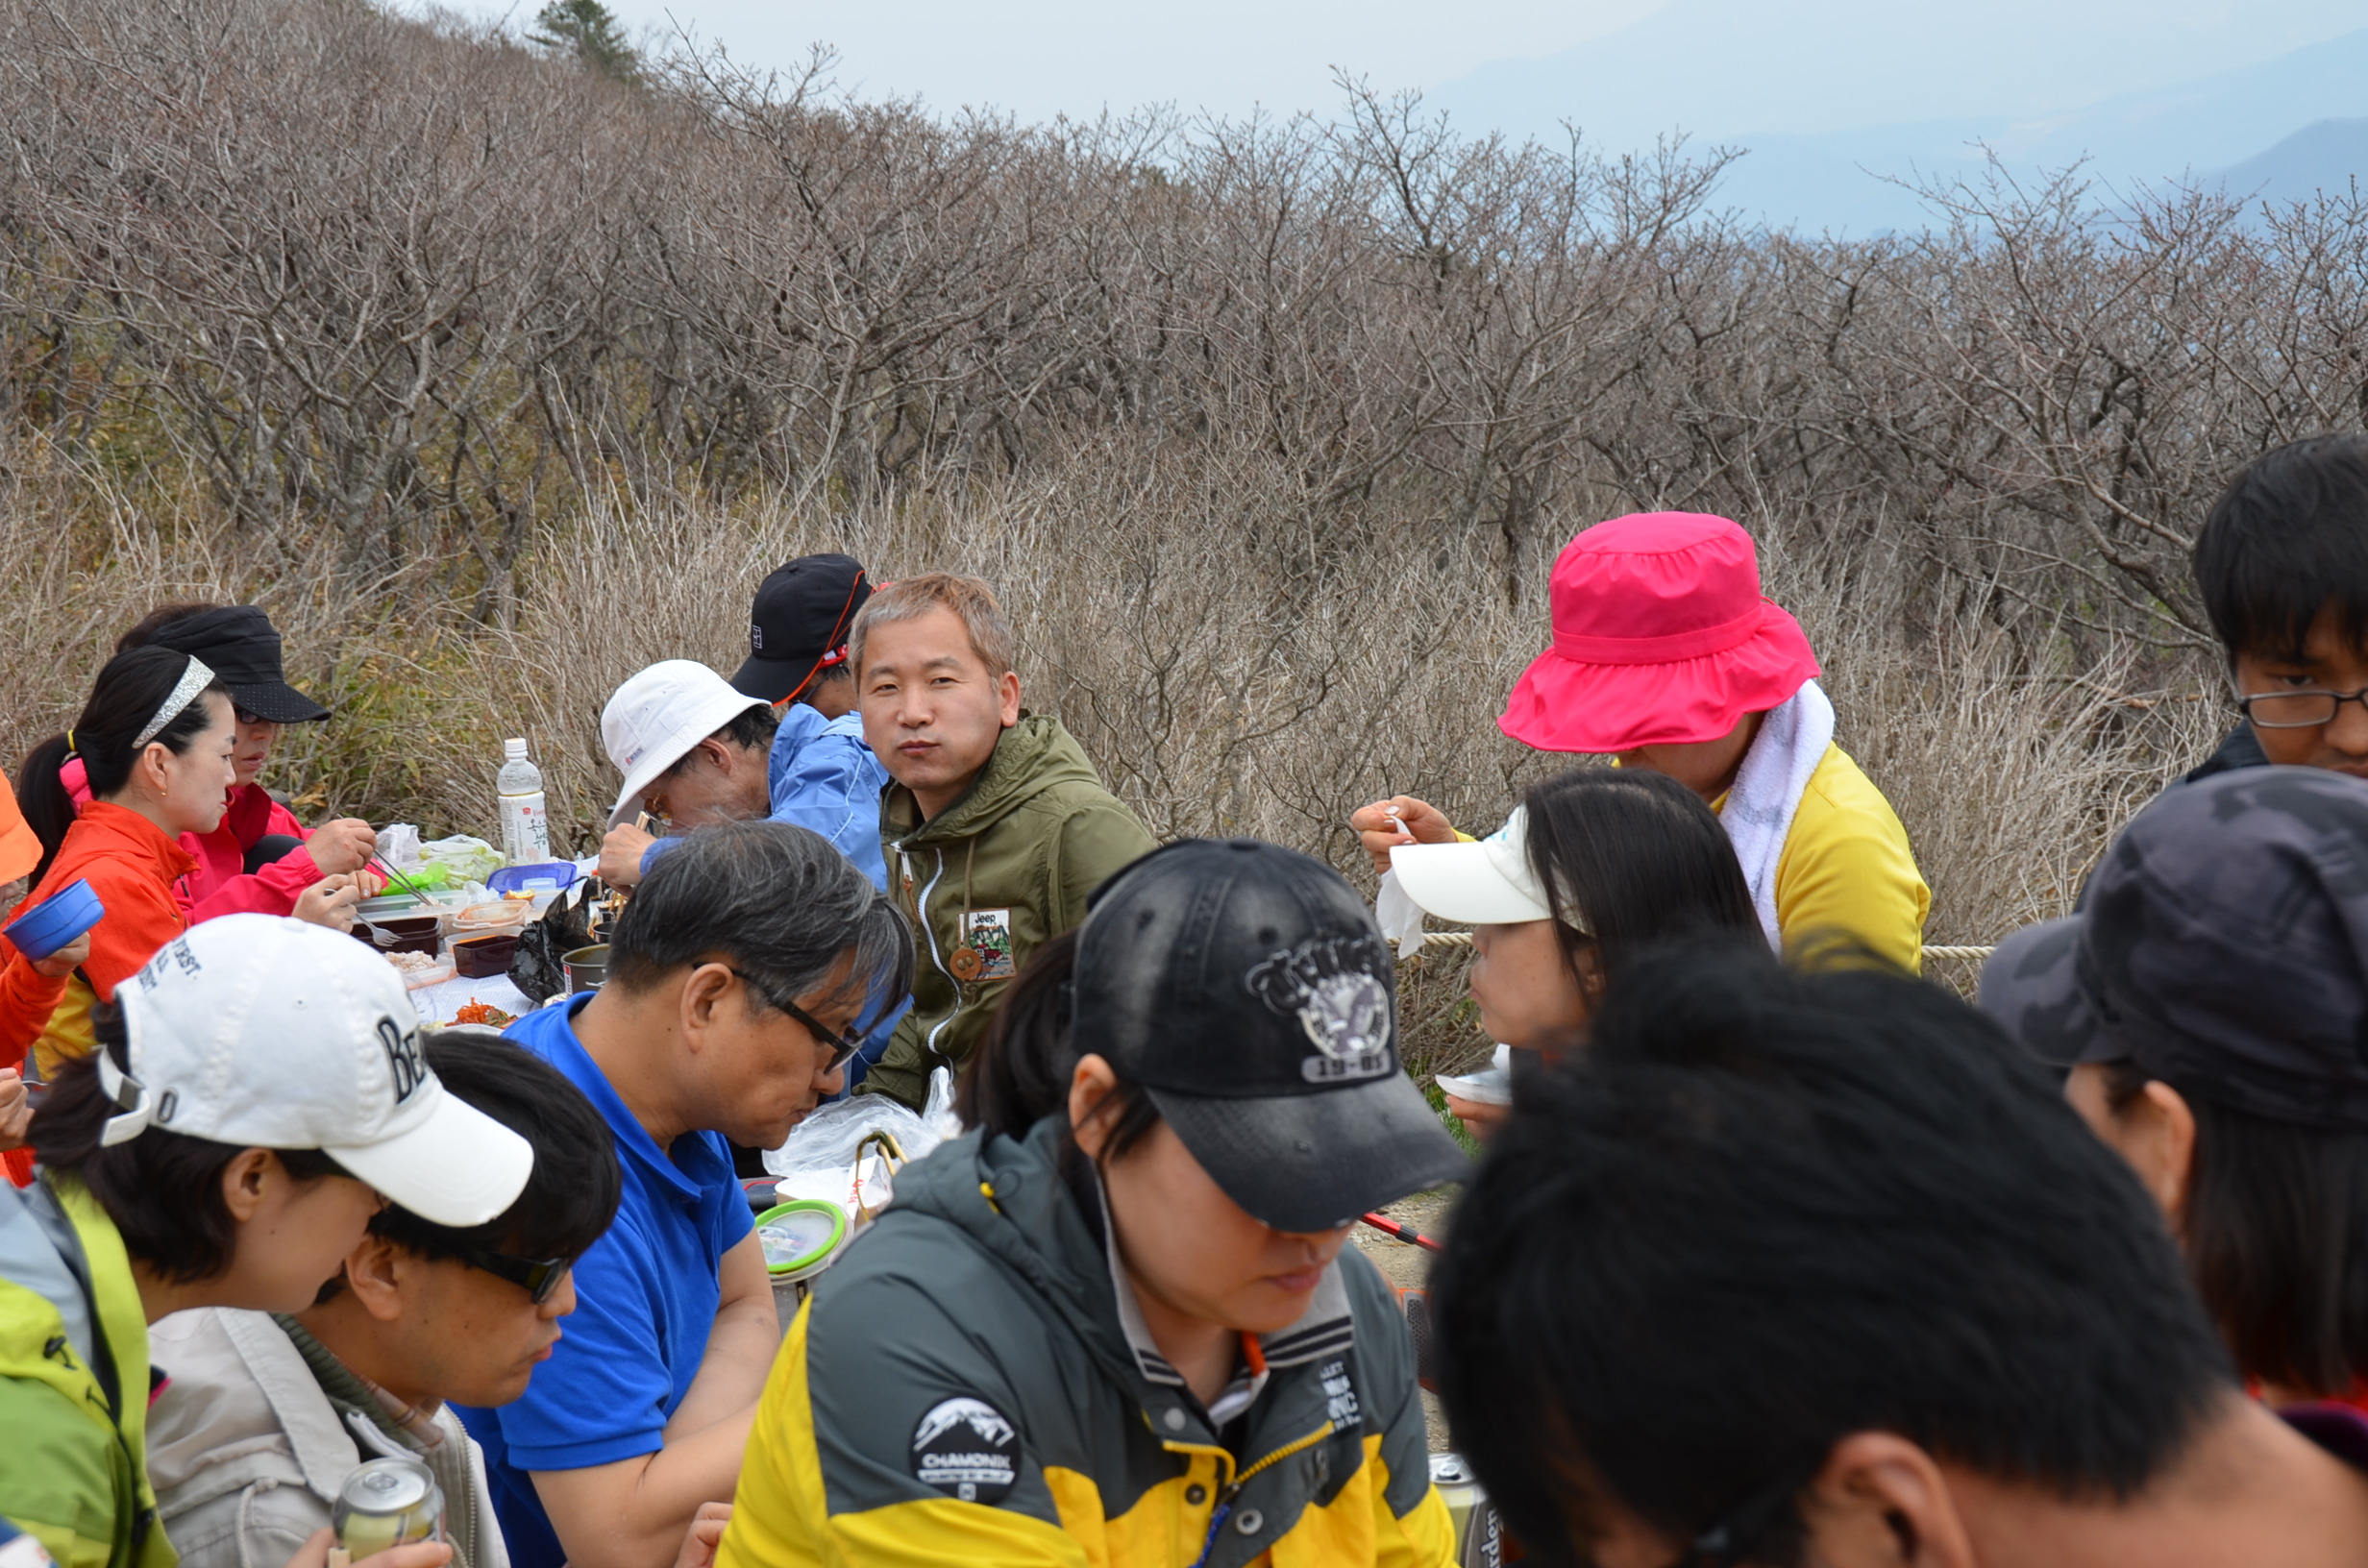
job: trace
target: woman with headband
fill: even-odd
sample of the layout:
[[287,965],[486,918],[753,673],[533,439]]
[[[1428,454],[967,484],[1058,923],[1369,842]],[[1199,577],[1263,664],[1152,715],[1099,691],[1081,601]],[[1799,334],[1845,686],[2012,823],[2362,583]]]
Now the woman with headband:
[[[30,1043],[42,1078],[91,1049],[91,1008],[112,998],[115,989],[187,924],[174,888],[196,865],[176,841],[182,834],[209,834],[220,823],[233,779],[233,702],[212,671],[197,657],[159,646],[118,653],[102,670],[87,703],[69,731],[35,747],[17,779],[17,802],[44,850],[25,908],[86,879],[106,912],[89,935],[89,955],[67,976],[48,976],[11,947],[0,974],[0,1066],[15,1066]],[[332,878],[308,888],[295,913],[317,923],[337,924],[359,896],[345,879]],[[86,772],[91,798],[78,810],[60,774],[77,757]]]

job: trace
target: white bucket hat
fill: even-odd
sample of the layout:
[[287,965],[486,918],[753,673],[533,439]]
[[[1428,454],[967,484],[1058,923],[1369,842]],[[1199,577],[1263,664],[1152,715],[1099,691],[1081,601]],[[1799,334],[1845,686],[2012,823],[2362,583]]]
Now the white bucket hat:
[[666,660],[643,669],[621,685],[604,707],[601,730],[606,754],[625,779],[609,819],[614,826],[635,811],[640,796],[662,773],[703,741],[750,708],[767,708],[770,703],[735,690],[714,670],[692,660]]
[[107,1052],[99,1052],[101,1085],[121,1110],[109,1121],[103,1141],[119,1144],[152,1127],[240,1147],[319,1150],[389,1199],[432,1224],[463,1229],[495,1219],[516,1200],[531,1171],[533,1148],[521,1135],[445,1090],[421,1055],[418,1020],[399,974],[383,958],[348,936],[288,918],[241,913],[204,922],[170,942],[117,992],[128,1038],[129,1073],[118,1072]]
[[1546,892],[1535,876],[1526,848],[1526,807],[1517,807],[1497,833],[1477,842],[1402,845],[1392,847],[1391,860],[1400,888],[1424,912],[1441,919],[1473,924],[1509,924],[1554,919]]

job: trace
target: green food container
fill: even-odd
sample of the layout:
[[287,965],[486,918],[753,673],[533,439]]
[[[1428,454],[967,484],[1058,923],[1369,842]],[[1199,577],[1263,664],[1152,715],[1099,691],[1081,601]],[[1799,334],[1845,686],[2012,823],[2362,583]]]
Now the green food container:
[[[813,1278],[831,1263],[849,1239],[849,1221],[845,1210],[836,1203],[815,1199],[800,1199],[778,1204],[757,1215],[754,1221],[766,1258],[768,1273],[776,1285],[800,1283]],[[777,1235],[765,1235],[769,1228]]]

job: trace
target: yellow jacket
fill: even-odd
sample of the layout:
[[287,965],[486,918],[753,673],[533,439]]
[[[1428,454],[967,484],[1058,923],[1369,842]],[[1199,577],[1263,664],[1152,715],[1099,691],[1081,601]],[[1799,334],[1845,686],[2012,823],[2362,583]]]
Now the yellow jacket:
[[1430,1482],[1411,1339],[1380,1276],[1353,1247],[1343,1252],[1300,1324],[1260,1338],[1264,1368],[1226,1447],[1178,1378],[1128,1319],[1102,1239],[1098,1194],[1079,1190],[1055,1168],[1065,1117],[1048,1117],[1024,1142],[971,1135],[903,1171],[895,1205],[825,1278],[792,1325],[758,1409],[716,1568],[1454,1568],[1453,1522]]
[[1822,931],[1840,931],[1859,939],[1877,954],[1912,971],[1917,969],[1932,894],[1917,869],[1906,832],[1887,799],[1848,754],[1831,743],[1808,780],[1778,861],[1775,894],[1780,933],[1788,943]]

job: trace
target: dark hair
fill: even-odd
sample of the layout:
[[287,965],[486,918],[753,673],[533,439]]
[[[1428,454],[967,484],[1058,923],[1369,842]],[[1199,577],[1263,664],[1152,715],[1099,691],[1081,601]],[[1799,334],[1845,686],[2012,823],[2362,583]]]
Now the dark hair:
[[528,1183],[507,1211],[481,1225],[458,1229],[437,1225],[391,1204],[370,1221],[371,1231],[427,1257],[452,1257],[463,1249],[484,1249],[529,1259],[578,1258],[606,1232],[620,1202],[621,1173],[608,1126],[576,1084],[539,1057],[513,1042],[455,1030],[427,1035],[421,1044],[428,1065],[449,1092],[527,1138],[534,1153]]
[[184,601],[164,604],[153,610],[118,638],[115,648],[118,653],[152,644],[162,629],[175,623],[206,611],[223,607],[209,601]]
[[2368,645],[2368,436],[2332,434],[2295,441],[2256,458],[2239,472],[2209,511],[2194,546],[2193,571],[2209,621],[2232,661],[2241,653],[2300,659],[2310,624],[2331,602],[2344,634],[2356,646]]
[[[222,1172],[245,1147],[185,1135],[151,1125],[130,1140],[110,1147],[100,1144],[106,1122],[119,1109],[99,1085],[95,1055],[71,1059],[61,1066],[31,1119],[30,1141],[40,1165],[80,1178],[113,1222],[128,1252],[168,1282],[193,1283],[220,1276],[233,1262],[238,1228],[222,1194]],[[282,1166],[300,1184],[346,1173],[331,1157],[316,1150],[273,1150]],[[121,1011],[110,1003],[92,1010],[97,1051],[107,1051],[119,1067],[128,1062]]]
[[[1002,992],[982,1039],[967,1064],[956,1091],[956,1115],[965,1127],[982,1128],[988,1138],[1024,1139],[1040,1120],[1056,1114],[1066,1116],[1078,1051],[1071,1025],[1071,994],[1080,932],[1073,928],[1041,943]],[[1100,1159],[1105,1162],[1124,1156],[1162,1119],[1148,1093],[1136,1082],[1121,1079],[1099,1114],[1111,1117]],[[1063,1147],[1064,1164],[1074,1155],[1073,1132]]]
[[1586,766],[1530,785],[1520,799],[1527,815],[1527,851],[1533,871],[1547,892],[1566,963],[1578,975],[1580,952],[1592,945],[1608,980],[1642,950],[1679,939],[1719,933],[1760,934],[1761,928],[1734,847],[1717,818],[1692,790],[1665,775],[1641,770]]
[[[2368,1378],[2368,1134],[2323,1129],[2260,1116],[2182,1089],[2195,1119],[2194,1147],[2181,1229],[2189,1270],[2203,1301],[2244,1376],[2323,1397],[2345,1397]],[[2151,1079],[2127,1061],[2105,1065],[2107,1098],[2116,1114],[2126,1110]]]
[[684,836],[658,858],[619,919],[611,937],[607,983],[629,992],[646,992],[677,968],[710,961],[725,961],[748,976],[764,1001],[800,997],[828,979],[850,954],[852,961],[843,982],[847,994],[902,996],[910,988],[915,954],[912,934],[891,900],[826,839],[804,827],[770,820],[707,826]]
[[[37,888],[76,818],[76,808],[59,774],[70,753],[83,757],[92,796],[109,796],[124,787],[136,760],[133,743],[175,689],[187,670],[189,654],[152,646],[115,654],[101,670],[89,698],[71,729],[72,752],[66,735],[56,735],[35,747],[18,774],[16,794],[20,810],[43,845],[43,855],[32,875]],[[210,715],[202,695],[185,707],[152,740],[182,755],[210,724]],[[204,687],[204,694],[228,696],[217,679]]]
[[[706,738],[743,749],[752,749],[769,752],[778,729],[779,718],[769,706],[752,706],[742,710],[729,722]],[[695,746],[669,765],[659,776],[671,777],[681,773],[699,753]]]
[[1798,1559],[1802,1531],[1792,1501],[1848,1433],[1889,1431],[1983,1475],[2073,1496],[2133,1496],[2159,1474],[2236,1385],[2156,1209],[2123,1162],[2086,1130],[2044,1071],[1985,1017],[1940,989],[1867,967],[1802,973],[1733,946],[1647,955],[1609,991],[1588,1052],[1544,1075],[1517,1104],[1454,1214],[1430,1295],[1443,1394],[1458,1444],[1531,1555],[1565,1563],[1584,1555],[1610,1500],[1684,1542],[1729,1523],[1737,1557],[1783,1566]]

